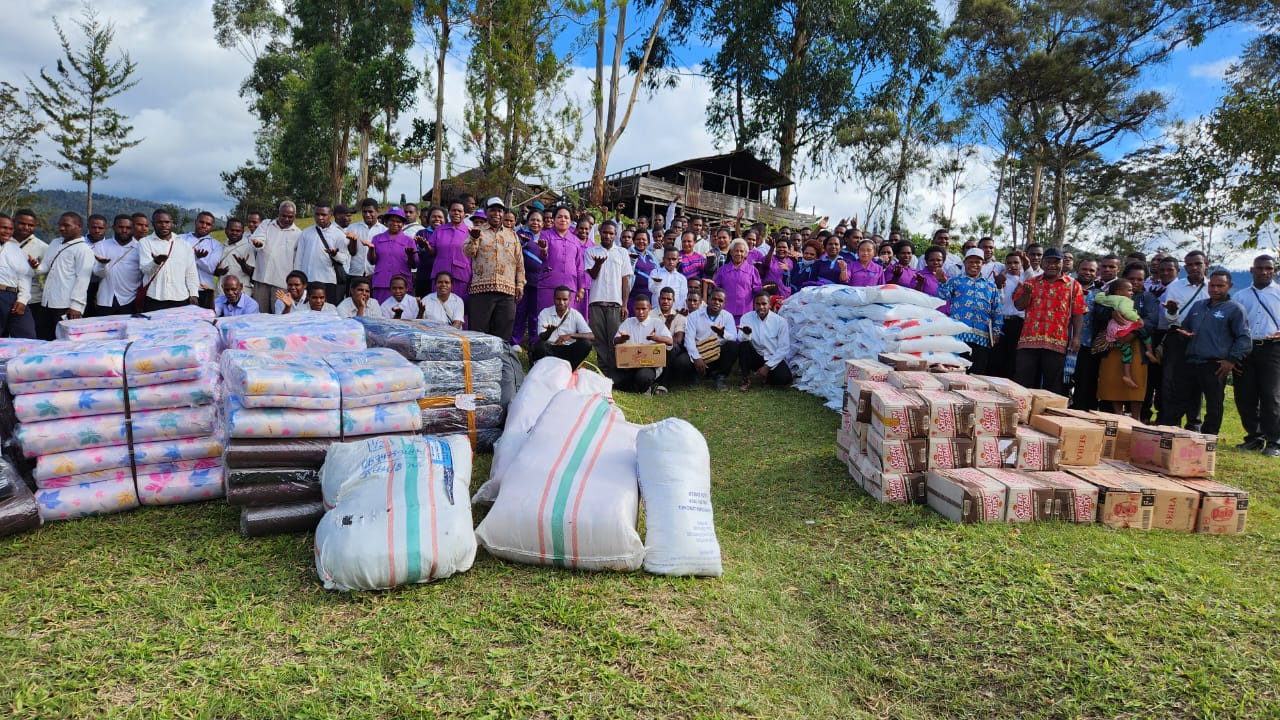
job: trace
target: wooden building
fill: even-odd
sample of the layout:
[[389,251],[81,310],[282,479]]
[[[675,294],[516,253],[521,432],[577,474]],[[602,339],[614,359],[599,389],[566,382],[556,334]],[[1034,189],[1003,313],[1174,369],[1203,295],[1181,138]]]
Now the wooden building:
[[[744,209],[744,223],[761,222],[769,225],[796,227],[814,224],[818,216],[773,207],[774,190],[793,184],[792,180],[745,150],[726,154],[690,159],[655,169],[646,164],[606,176],[605,206],[610,208],[621,202],[626,206],[625,212],[633,217],[663,213],[673,198],[677,200],[679,212],[690,217],[699,217],[715,222],[733,218]],[[580,197],[585,197],[590,191],[590,181],[572,187]]]

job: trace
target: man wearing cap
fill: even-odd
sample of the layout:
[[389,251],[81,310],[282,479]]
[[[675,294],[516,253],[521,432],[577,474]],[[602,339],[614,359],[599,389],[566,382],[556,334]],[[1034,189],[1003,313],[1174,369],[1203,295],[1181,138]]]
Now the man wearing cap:
[[515,233],[503,225],[505,206],[498,197],[491,197],[486,203],[487,225],[471,230],[464,244],[464,254],[471,260],[471,280],[466,304],[471,329],[500,337],[505,341],[511,337],[515,319],[516,303],[521,299],[525,284],[525,270],[521,243]]
[[967,344],[969,360],[973,363],[969,371],[975,374],[986,374],[990,359],[990,351],[998,342],[1003,329],[1002,301],[1000,293],[992,281],[981,276],[987,259],[983,250],[976,247],[966,251],[964,259],[964,274],[948,279],[938,290],[938,298],[949,302],[949,315],[968,326],[971,330],[958,334],[957,338]]
[[328,202],[321,202],[316,205],[314,212],[315,224],[302,231],[298,239],[295,260],[295,269],[303,271],[311,282],[322,282],[325,286],[326,298],[336,298],[338,285],[335,264],[342,267],[345,273],[350,265],[350,255],[347,249],[347,240],[343,231],[333,224],[333,213]]
[[276,219],[262,223],[252,235],[250,241],[255,250],[253,282],[253,297],[261,308],[272,307],[277,291],[284,292],[286,285],[286,277],[294,268],[295,253],[302,230],[295,224],[296,208],[294,202],[286,201],[279,205]]
[[1042,258],[1042,274],[1024,281],[1014,293],[1014,306],[1025,313],[1023,329],[1018,346],[1015,374],[1017,382],[1029,388],[1042,388],[1065,396],[1064,369],[1067,352],[1079,352],[1085,310],[1083,290],[1078,282],[1062,273],[1062,251],[1057,248],[1048,248]]

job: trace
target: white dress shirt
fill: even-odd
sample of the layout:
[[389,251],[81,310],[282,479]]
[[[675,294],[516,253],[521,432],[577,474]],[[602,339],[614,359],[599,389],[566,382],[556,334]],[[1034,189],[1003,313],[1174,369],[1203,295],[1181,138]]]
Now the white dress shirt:
[[[737,340],[737,328],[732,314],[723,310],[713,318],[708,314],[708,307],[704,306],[688,316],[686,325],[685,346],[691,360],[702,359],[697,347],[697,342],[713,336],[717,337],[718,344],[722,344],[726,340]],[[721,327],[725,331],[723,336],[716,336],[711,329],[714,326]]]
[[1272,283],[1260,290],[1252,285],[1246,288],[1232,291],[1230,298],[1244,307],[1251,339],[1262,340],[1280,333],[1280,286]]
[[1024,280],[1024,276],[1018,275],[1014,275],[1006,273],[1006,280],[1004,288],[1000,289],[1001,297],[1001,313],[1006,317],[1016,316],[1021,318],[1026,316],[1023,311],[1018,310],[1014,304],[1013,295],[1017,288],[1021,285]]
[[96,263],[92,248],[81,236],[69,241],[57,238],[46,249],[37,273],[45,278],[43,303],[45,307],[73,309],[82,313],[87,303],[88,286]]
[[[315,225],[302,231],[298,239],[294,264],[294,268],[305,273],[310,281],[328,283],[336,283],[336,275],[333,264],[335,260],[346,268],[350,266],[351,258],[347,248],[347,239],[343,231],[331,223],[327,228],[321,229]],[[328,248],[337,249],[337,253],[331,258],[326,251],[326,244]]]
[[117,303],[122,306],[128,306],[132,304],[142,283],[142,274],[140,269],[139,242],[131,237],[128,242],[122,246],[116,239],[107,239],[95,245],[95,256],[108,259],[107,263],[95,263],[93,274],[100,279],[97,295],[94,301],[101,307],[111,307]]
[[556,339],[569,334],[588,334],[592,332],[587,322],[577,310],[571,307],[567,308],[566,316],[562,318],[556,311],[555,305],[543,309],[539,314],[537,320],[537,332],[541,335],[548,326],[555,328],[546,339],[549,344],[555,344]]
[[979,275],[983,278],[990,281],[994,284],[996,275],[1005,272],[1006,266],[1002,263],[995,260],[984,262]]
[[[239,242],[225,246],[222,255],[221,267],[227,269],[225,275],[231,275],[237,277],[241,282],[245,293],[252,293],[252,277],[242,269],[236,258],[244,259],[252,268],[255,258],[255,249],[247,236],[243,236]],[[221,295],[221,283],[220,278],[217,283],[218,294]]]
[[308,303],[304,302],[302,304],[294,306],[290,311],[289,316],[307,316],[311,315],[320,316],[325,316],[342,317],[339,309],[327,301],[321,310],[313,310]]
[[418,299],[410,293],[406,293],[404,297],[398,302],[393,296],[380,303],[380,308],[384,318],[390,319],[396,319],[394,312],[395,308],[400,308],[402,312],[399,319],[416,319],[418,315],[419,309]]
[[434,293],[422,299],[426,310],[422,319],[444,324],[452,325],[454,322],[463,320],[465,311],[463,302],[459,297],[451,293],[445,302],[440,301],[438,296]]
[[294,269],[294,258],[299,236],[303,232],[295,223],[286,228],[281,228],[275,220],[262,222],[250,240],[263,243],[261,249],[255,246],[254,281],[281,288],[285,288],[287,275]]
[[11,239],[0,246],[0,285],[17,288],[17,301],[25,305],[31,303],[31,292],[33,276],[33,272],[28,262],[28,257],[16,241]]
[[[764,360],[767,367],[773,369],[788,358],[791,353],[791,346],[788,322],[776,313],[770,311],[763,321],[754,310],[742,317],[739,327],[739,342],[749,342]],[[750,328],[751,333],[743,333],[742,328]]]
[[685,308],[688,289],[687,279],[679,270],[669,271],[662,267],[658,267],[651,273],[650,282],[650,289],[652,293],[652,305],[656,307],[661,290],[667,286],[674,291],[674,308]]
[[[21,249],[31,258],[38,262],[42,260],[48,244],[34,234],[33,234],[19,244]],[[43,285],[44,279],[33,271],[30,293],[30,304],[41,304],[43,300]]]
[[[162,240],[152,233],[139,241],[139,267],[145,282],[149,283],[146,296],[159,301],[179,301],[198,296],[200,287],[196,259],[191,247],[177,235],[171,235],[169,240]],[[169,258],[162,264],[155,263],[154,256],[167,254]]]
[[193,250],[200,249],[208,252],[206,257],[196,257],[196,265],[201,289],[213,290],[217,283],[213,273],[220,263],[224,250],[223,244],[210,234],[198,239],[193,233],[187,233],[181,237]]
[[1170,314],[1166,308],[1160,317],[1158,324],[1161,329],[1166,329],[1172,325],[1180,326],[1192,304],[1208,298],[1207,278],[1203,278],[1200,285],[1191,285],[1186,278],[1178,278],[1167,287],[1160,300],[1162,306],[1171,301],[1177,302],[1177,311]]
[[[352,298],[348,297],[341,302],[337,307],[338,314],[344,318],[350,318],[357,317],[357,310]],[[384,317],[379,302],[371,296],[366,302],[365,313],[365,317]]]
[[642,323],[632,315],[622,322],[614,338],[616,338],[624,334],[628,336],[627,343],[636,344],[658,344],[648,339],[650,334],[656,332],[658,337],[671,338],[672,336],[660,314],[651,313],[646,321]]
[[358,241],[355,255],[350,257],[350,264],[347,272],[354,277],[370,276],[372,272],[372,267],[367,260],[368,249],[363,243],[370,241],[373,237],[388,230],[381,222],[377,222],[371,227],[362,221],[353,223],[346,228],[344,232],[351,232],[357,235]]
[[630,261],[630,253],[616,244],[607,251],[599,246],[589,249],[584,260],[584,267],[592,267],[595,257],[607,252],[605,263],[601,266],[597,276],[592,279],[589,294],[589,303],[613,303],[622,304],[626,301],[622,291],[622,277],[632,277],[633,271]]

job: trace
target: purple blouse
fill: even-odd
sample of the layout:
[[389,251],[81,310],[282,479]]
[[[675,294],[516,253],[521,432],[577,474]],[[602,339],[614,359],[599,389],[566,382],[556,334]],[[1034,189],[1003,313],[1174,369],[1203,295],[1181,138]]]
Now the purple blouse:
[[[538,287],[542,289],[551,289],[564,285],[576,290],[586,287],[579,281],[585,275],[582,245],[576,236],[571,233],[561,236],[552,228],[547,228],[540,233],[539,238],[546,241],[548,247],[540,253],[543,257],[543,269],[538,278]],[[535,242],[531,247],[541,250]]]
[[884,268],[874,261],[868,267],[864,267],[861,262],[855,260],[848,268],[848,285],[857,287],[874,286],[884,284]]
[[463,252],[463,247],[469,237],[470,230],[464,223],[456,226],[447,223],[436,228],[429,241],[434,254],[433,272],[448,271],[457,282],[469,283],[472,274],[471,261]]
[[411,286],[413,275],[405,250],[416,248],[416,243],[412,237],[404,233],[393,236],[388,233],[382,233],[373,237],[371,241],[378,256],[371,278],[372,285],[376,288],[388,288],[392,278],[398,275],[403,275]]
[[737,317],[752,311],[752,295],[762,287],[762,281],[754,264],[745,261],[740,265],[736,266],[731,262],[724,264],[717,270],[714,280],[716,287],[725,291],[725,300],[724,309]]

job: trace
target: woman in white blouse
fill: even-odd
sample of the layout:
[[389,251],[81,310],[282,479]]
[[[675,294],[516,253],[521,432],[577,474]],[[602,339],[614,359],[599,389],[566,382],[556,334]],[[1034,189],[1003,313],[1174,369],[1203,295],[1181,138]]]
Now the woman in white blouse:
[[459,329],[463,328],[464,308],[462,300],[451,292],[453,283],[451,274],[445,271],[436,274],[435,283],[436,293],[423,299],[424,308],[422,318],[437,323],[449,325]]

